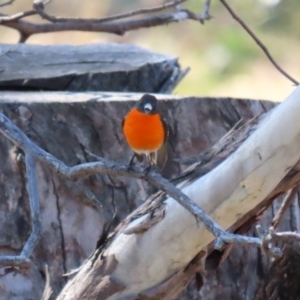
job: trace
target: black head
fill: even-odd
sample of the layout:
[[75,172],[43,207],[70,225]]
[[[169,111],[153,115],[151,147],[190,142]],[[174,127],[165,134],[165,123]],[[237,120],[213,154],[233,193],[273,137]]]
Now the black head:
[[157,113],[157,99],[153,96],[149,94],[146,94],[142,96],[142,97],[137,103],[137,108],[138,110],[147,114],[153,114]]

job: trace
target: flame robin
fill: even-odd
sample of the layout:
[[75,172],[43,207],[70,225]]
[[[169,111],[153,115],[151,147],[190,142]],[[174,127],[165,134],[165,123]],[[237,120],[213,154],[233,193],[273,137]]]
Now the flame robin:
[[136,157],[140,163],[143,159],[144,154],[150,166],[156,165],[159,169],[163,169],[167,159],[167,143],[168,131],[166,123],[162,116],[161,116],[157,110],[157,100],[153,95],[145,94],[128,113],[124,118],[122,124],[123,132],[127,142],[134,153],[134,155],[130,161],[129,165],[132,165],[134,157]]

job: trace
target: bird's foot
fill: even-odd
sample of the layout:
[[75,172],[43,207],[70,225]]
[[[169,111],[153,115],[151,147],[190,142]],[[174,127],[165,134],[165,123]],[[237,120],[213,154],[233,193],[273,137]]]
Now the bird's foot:
[[129,165],[127,167],[127,172],[129,172],[133,171],[133,168],[135,164],[133,163],[129,163]]
[[133,166],[135,165],[134,160],[134,159],[136,156],[136,154],[134,154],[130,160],[130,161],[127,168],[127,172],[129,172],[133,170]]
[[151,165],[147,166],[144,170],[144,174],[147,175],[149,175],[147,174],[151,171],[158,171],[158,167],[155,165]]

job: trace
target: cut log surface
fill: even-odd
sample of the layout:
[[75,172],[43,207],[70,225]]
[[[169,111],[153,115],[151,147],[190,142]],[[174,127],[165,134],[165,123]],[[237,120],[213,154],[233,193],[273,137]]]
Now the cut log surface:
[[101,91],[140,92],[150,92],[163,93],[173,88],[181,77],[182,72],[178,63],[177,58],[167,55],[158,54],[133,45],[117,44],[100,44],[77,46],[66,45],[44,46],[19,44],[19,45],[8,45],[0,44],[0,89],[28,90]]
[[[113,213],[117,213],[115,225],[144,201],[155,189],[142,181],[125,177],[95,176],[82,181],[97,197],[104,206],[98,210],[86,204],[86,197],[74,182],[63,180],[51,171],[45,165],[39,164],[37,170],[38,186],[42,215],[42,236],[32,256],[33,263],[31,269],[24,273],[10,273],[0,277],[0,299],[40,299],[45,285],[44,265],[48,263],[51,280],[51,285],[54,291],[53,296],[57,295],[67,280],[61,275],[80,266],[96,247],[97,240],[101,234],[104,224],[112,219]],[[131,94],[106,93],[40,92],[0,92],[0,110],[21,128],[38,145],[70,166],[94,160],[84,152],[85,148],[98,155],[124,163],[128,162],[133,154],[124,141],[121,129],[121,120],[128,110],[140,96]],[[247,120],[272,108],[274,104],[266,101],[244,100],[225,98],[195,98],[166,95],[157,95],[160,107],[170,125],[172,144],[171,155],[164,174],[169,178],[176,177],[183,169],[172,158],[193,156],[208,149],[242,118]],[[22,162],[22,155],[4,136],[0,135],[1,175],[0,180],[0,254],[18,254],[30,233],[30,217],[24,168]],[[249,283],[258,284],[259,275],[250,271],[255,260],[255,268],[261,269],[267,262],[257,261],[257,250],[238,248],[220,270],[209,275],[203,292],[208,291],[209,297],[205,294],[200,294],[190,287],[180,299],[251,299],[257,286],[252,286],[248,296],[243,298],[245,288],[250,288]],[[238,268],[244,260],[246,264],[243,271]],[[228,277],[238,283],[234,287]],[[235,295],[235,297],[228,296],[221,298],[221,295]],[[249,256],[245,261],[245,253]]]

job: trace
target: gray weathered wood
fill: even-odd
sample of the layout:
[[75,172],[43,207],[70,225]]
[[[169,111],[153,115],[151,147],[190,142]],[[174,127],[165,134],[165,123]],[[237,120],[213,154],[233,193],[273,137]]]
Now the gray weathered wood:
[[79,46],[63,45],[48,46],[20,44],[18,45],[10,45],[0,44],[0,89],[29,90],[45,90],[90,91],[111,91],[134,92],[158,92],[163,93],[171,88],[174,88],[181,77],[182,73],[177,58],[168,55],[158,54],[134,45],[118,44],[96,44]]
[[[205,273],[204,285],[199,291],[195,288],[197,280],[194,277],[189,286],[181,295],[180,300],[222,300],[226,299],[247,300],[290,300],[299,299],[299,243],[295,242],[284,249],[284,256],[277,260],[273,261],[262,253],[259,249],[251,247],[234,247],[226,260],[224,260],[216,270],[217,263],[219,258],[217,250],[208,258],[207,265],[207,269]],[[286,213],[278,231],[295,231],[299,232],[300,228],[299,217],[299,208],[298,197],[296,197],[294,203]],[[259,222],[263,229],[267,231],[275,214],[279,207],[283,197],[277,199]],[[256,235],[255,224],[248,231],[247,235],[251,236]]]
[[[23,275],[18,274],[14,277],[10,274],[0,278],[0,284],[4,287],[0,292],[0,299],[40,299],[45,282],[43,277],[44,263],[48,265],[55,296],[66,282],[60,275],[81,265],[93,250],[102,231],[105,222],[111,220],[113,213],[117,212],[116,224],[153,192],[153,188],[141,181],[128,178],[113,178],[106,176],[96,176],[83,181],[103,203],[103,208],[98,211],[85,204],[85,196],[73,184],[60,179],[45,166],[39,164],[37,173],[42,215],[42,237],[32,257],[33,261],[33,268]],[[4,92],[0,93],[0,109],[40,146],[68,164],[73,165],[91,160],[82,149],[87,148],[98,154],[124,163],[128,162],[132,154],[125,142],[121,130],[121,120],[127,111],[139,97],[139,95],[108,93],[30,92],[23,93]],[[248,119],[272,107],[273,103],[249,100],[202,98],[183,98],[167,95],[159,95],[160,106],[172,129],[171,136],[174,148],[165,173],[168,177],[180,174],[180,166],[172,158],[194,155],[209,148],[215,143],[241,118]],[[0,220],[1,254],[17,254],[30,233],[29,205],[25,188],[24,170],[19,160],[20,156],[12,144],[0,135],[1,171],[0,182],[1,186],[0,195]],[[224,277],[218,279],[220,283],[227,278],[225,272],[233,272],[229,269],[224,269]],[[208,281],[213,289],[213,282]]]

